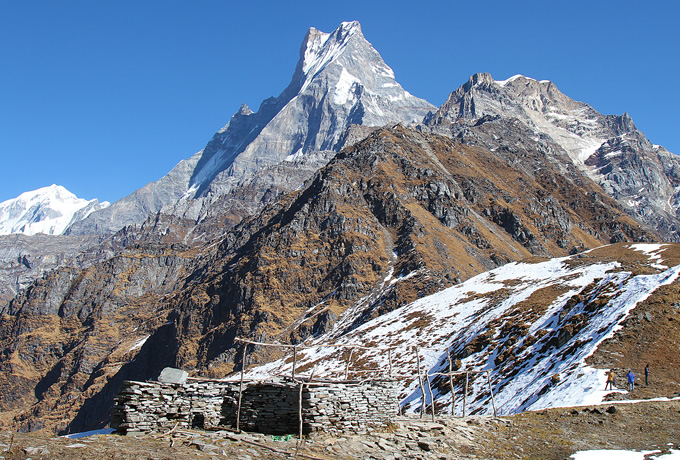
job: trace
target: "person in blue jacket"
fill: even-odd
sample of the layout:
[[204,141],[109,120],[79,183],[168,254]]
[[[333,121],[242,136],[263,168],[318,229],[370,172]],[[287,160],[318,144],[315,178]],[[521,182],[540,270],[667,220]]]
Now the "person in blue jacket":
[[633,391],[634,389],[635,375],[631,369],[626,375],[628,383],[628,389],[629,391]]

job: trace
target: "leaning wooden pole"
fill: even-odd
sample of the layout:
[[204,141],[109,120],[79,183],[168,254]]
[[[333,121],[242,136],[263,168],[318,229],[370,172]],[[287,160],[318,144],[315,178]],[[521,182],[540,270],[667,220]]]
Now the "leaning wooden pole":
[[419,384],[421,392],[421,400],[422,404],[421,405],[420,418],[423,418],[426,410],[426,399],[425,392],[421,370],[420,358],[418,346],[414,347],[416,353],[417,363],[417,369]]
[[351,361],[353,354],[354,348],[352,348],[351,347],[350,352],[348,359],[346,363],[345,372],[345,377],[344,375],[345,380],[349,380],[349,369]]
[[295,379],[296,368],[297,354],[297,346],[294,346],[293,349],[293,355],[292,374],[292,378]]
[[494,395],[490,379],[490,371],[487,371],[487,379],[488,387],[490,392],[492,405],[494,416],[495,417],[497,417],[497,412],[496,408]]
[[435,402],[432,389],[430,378],[429,374],[426,373],[427,382],[427,386],[430,397],[431,409],[431,416],[433,423],[435,420]]
[[453,369],[453,365],[450,351],[447,347],[448,368],[449,372],[448,378],[449,380],[449,384],[451,395],[451,416],[454,417],[455,415],[455,392],[452,375]]
[[246,358],[247,344],[244,344],[242,355],[242,365],[240,377],[239,390],[236,419],[236,431],[240,433],[240,419],[242,400],[243,388],[244,374],[246,366]]
[[469,374],[466,370],[465,375],[465,384],[463,398],[463,417],[467,416],[466,415],[466,410],[467,398],[468,390]]
[[297,444],[298,450],[302,441],[303,431],[303,426],[302,403],[302,398],[304,383],[301,379],[299,389],[298,408],[299,428],[299,432]]

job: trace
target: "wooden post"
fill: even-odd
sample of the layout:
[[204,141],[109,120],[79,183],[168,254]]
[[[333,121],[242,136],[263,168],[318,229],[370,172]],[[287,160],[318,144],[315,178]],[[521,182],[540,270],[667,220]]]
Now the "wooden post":
[[426,399],[421,370],[419,351],[418,346],[414,347],[416,353],[417,363],[417,369],[419,384],[421,391],[421,403],[422,401],[421,407],[420,418],[423,418],[426,408]]
[[389,371],[389,375],[391,379],[393,375],[392,370],[392,355],[391,348],[388,348],[388,353]]
[[489,389],[491,396],[492,405],[493,409],[494,417],[497,417],[497,413],[493,391],[490,380],[490,371],[487,371],[487,381]]
[[431,416],[433,423],[435,420],[435,403],[433,393],[431,386],[430,377],[428,373],[426,373],[428,391],[430,396],[431,410]]
[[295,379],[296,364],[297,354],[297,345],[293,346],[293,357],[292,374],[292,378]]
[[354,348],[351,348],[350,350],[350,354],[347,361],[346,365],[345,374],[345,380],[348,380],[348,375],[350,363],[353,355]]
[[463,417],[467,416],[466,415],[466,406],[468,389],[469,375],[469,374],[466,370],[465,375],[465,384],[463,398]]
[[298,403],[299,430],[299,434],[298,438],[297,447],[299,447],[302,441],[303,430],[303,426],[302,403],[302,396],[304,383],[301,379],[300,383]]
[[236,431],[240,433],[240,419],[242,400],[244,374],[246,366],[246,356],[247,344],[245,344],[242,353],[242,366],[240,378],[239,391],[237,408],[236,421]]
[[455,393],[452,376],[453,368],[452,358],[451,357],[450,351],[447,347],[448,368],[449,372],[449,383],[451,395],[451,416],[454,417],[455,415]]
[[[298,404],[299,429],[299,436],[297,445],[298,449],[302,441],[303,437],[303,412],[302,397],[304,385],[304,380],[301,379],[300,384]],[[310,377],[308,383],[308,387],[312,380],[315,372],[315,366],[311,372]]]

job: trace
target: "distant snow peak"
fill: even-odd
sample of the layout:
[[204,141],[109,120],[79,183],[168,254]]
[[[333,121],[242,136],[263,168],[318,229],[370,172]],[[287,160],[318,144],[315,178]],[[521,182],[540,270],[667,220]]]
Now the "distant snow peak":
[[94,211],[108,206],[108,202],[100,203],[95,199],[90,201],[79,198],[62,186],[54,185],[23,193],[17,197],[0,203],[0,234],[22,233],[28,235],[32,235],[40,233],[56,235],[62,233],[74,219],[82,219]]

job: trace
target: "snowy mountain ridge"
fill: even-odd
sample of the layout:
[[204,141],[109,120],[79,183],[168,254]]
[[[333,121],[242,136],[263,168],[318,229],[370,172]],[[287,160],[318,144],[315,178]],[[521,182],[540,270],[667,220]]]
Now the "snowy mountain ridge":
[[106,202],[99,203],[97,199],[89,200],[81,199],[60,185],[53,185],[32,191],[25,192],[15,198],[0,203],[0,235],[19,233],[27,235],[42,233],[50,235],[60,235],[73,222],[81,220],[94,211],[107,207],[110,203]]
[[[606,246],[573,256],[538,262],[514,262],[476,276],[463,283],[418,300],[352,329],[353,318],[361,312],[361,301],[338,320],[330,332],[302,343],[297,352],[297,366],[319,377],[341,377],[354,366],[354,377],[379,374],[385,376],[389,368],[402,377],[401,405],[407,411],[419,411],[423,402],[418,384],[415,352],[419,353],[422,369],[430,375],[448,371],[447,348],[451,354],[455,370],[472,372],[468,400],[468,413],[489,414],[493,411],[487,380],[479,371],[489,371],[498,411],[504,415],[545,408],[600,403],[609,392],[604,391],[607,369],[597,369],[585,362],[602,342],[614,336],[632,310],[660,287],[675,282],[680,274],[678,245],[637,243]],[[258,379],[291,372],[291,361],[289,357],[249,370],[248,377]],[[437,408],[448,408],[452,399],[447,379],[437,376],[429,378]],[[653,269],[655,273],[637,274],[624,267],[632,260]],[[459,376],[456,382],[457,411],[461,411],[460,400],[464,384]],[[383,283],[388,287],[401,281],[390,274]],[[351,364],[347,362],[348,349],[352,349]],[[616,258],[616,254],[627,262],[606,259]],[[386,350],[392,348],[390,362]],[[313,309],[317,315],[322,305]],[[426,394],[426,405],[432,403]]]
[[620,117],[602,115],[586,103],[575,101],[561,93],[553,82],[546,80],[541,81],[518,74],[506,80],[496,81],[489,73],[479,73],[470,77],[469,81],[451,94],[435,117],[440,119],[444,118],[454,122],[457,118],[477,119],[487,116],[501,116],[505,118],[517,118],[528,126],[548,135],[559,145],[565,149],[574,162],[582,167],[585,160],[590,156],[608,139],[636,129],[627,113]]
[[[437,111],[426,118],[424,124],[437,132],[452,136],[465,136],[468,127],[486,124],[493,133],[487,140],[467,139],[466,141],[492,150],[517,151],[519,143],[527,141],[527,134],[542,145],[546,154],[557,157],[563,150],[575,165],[597,183],[624,208],[629,215],[660,232],[665,241],[680,241],[678,216],[680,212],[680,159],[663,147],[653,144],[637,128],[629,115],[603,115],[586,103],[573,100],[561,92],[553,82],[516,75],[506,80],[496,81],[489,73],[477,73],[451,94],[447,100]],[[508,132],[518,132],[515,122],[519,122],[528,131],[509,141]]]
[[94,214],[68,231],[73,234],[116,231],[125,225],[141,223],[148,215],[161,210],[165,213],[201,220],[212,202],[229,194],[237,194],[250,187],[252,195],[241,199],[237,206],[253,207],[273,191],[287,192],[298,188],[348,142],[348,132],[353,126],[378,127],[394,123],[408,124],[421,121],[435,106],[406,92],[394,78],[394,74],[371,44],[364,38],[359,22],[343,22],[333,33],[325,33],[313,28],[309,29],[300,48],[300,56],[289,85],[278,96],[265,99],[256,112],[244,104],[213,137],[202,151],[181,163],[167,175],[113,204],[111,208]]

